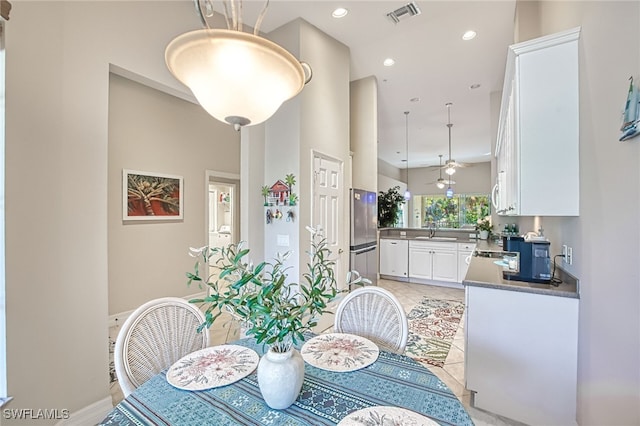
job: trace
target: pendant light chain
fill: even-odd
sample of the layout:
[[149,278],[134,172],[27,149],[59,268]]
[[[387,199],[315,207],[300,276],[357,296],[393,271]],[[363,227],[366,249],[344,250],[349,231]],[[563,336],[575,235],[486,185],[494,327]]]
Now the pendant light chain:
[[449,158],[449,162],[451,162],[451,130],[452,126],[451,121],[450,110],[452,103],[447,103],[446,106],[447,106],[448,114],[448,125],[447,123],[448,131],[448,138]]
[[405,153],[406,163],[406,168],[408,172],[408,144],[409,140],[408,131],[408,119],[409,111],[405,111],[404,114],[405,114],[406,128],[406,149]]

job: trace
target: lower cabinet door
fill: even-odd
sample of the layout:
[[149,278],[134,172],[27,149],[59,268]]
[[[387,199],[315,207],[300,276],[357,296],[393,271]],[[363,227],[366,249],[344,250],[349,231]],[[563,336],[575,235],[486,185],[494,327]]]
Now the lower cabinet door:
[[432,251],[433,260],[432,265],[432,280],[456,282],[458,274],[458,255],[457,250],[443,250],[440,249]]
[[467,261],[472,255],[473,251],[458,251],[458,277],[457,282],[462,283],[466,275],[467,271],[469,267],[469,263]]
[[417,247],[409,247],[409,277],[411,278],[432,279],[432,249]]

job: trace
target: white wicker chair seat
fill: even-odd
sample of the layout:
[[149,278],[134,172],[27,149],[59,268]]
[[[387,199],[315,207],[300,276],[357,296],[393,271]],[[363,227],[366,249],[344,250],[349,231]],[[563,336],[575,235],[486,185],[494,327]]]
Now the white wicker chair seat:
[[133,390],[156,374],[169,367],[178,360],[189,353],[205,348],[209,343],[209,331],[206,327],[201,333],[197,333],[197,327],[205,321],[204,315],[197,307],[180,298],[172,297],[167,297],[150,301],[137,308],[126,320],[117,336],[114,357],[115,369],[119,384],[126,398]]
[[408,321],[402,305],[392,293],[383,288],[372,286],[366,286],[355,290],[350,293],[342,300],[337,309],[335,317],[334,330],[340,333],[348,333],[364,337],[374,342],[381,348],[393,352],[402,354],[405,349],[408,337]]

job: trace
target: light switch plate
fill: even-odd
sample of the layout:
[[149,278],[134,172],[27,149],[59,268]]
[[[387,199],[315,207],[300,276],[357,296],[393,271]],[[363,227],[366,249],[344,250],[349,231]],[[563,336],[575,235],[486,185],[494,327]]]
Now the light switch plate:
[[283,247],[288,247],[289,245],[289,235],[284,235],[278,234],[277,237],[277,245]]

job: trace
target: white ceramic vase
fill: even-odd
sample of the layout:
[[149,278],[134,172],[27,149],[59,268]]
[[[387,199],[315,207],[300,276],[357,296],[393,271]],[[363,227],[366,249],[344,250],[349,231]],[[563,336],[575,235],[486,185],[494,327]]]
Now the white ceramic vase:
[[485,240],[487,240],[488,239],[489,231],[485,230],[481,230],[479,234],[480,234],[480,239]]
[[268,406],[274,409],[283,409],[287,408],[293,404],[299,395],[302,387],[304,376],[304,360],[298,351],[294,347],[287,352],[281,353],[270,350],[261,357],[258,366],[257,375],[259,387],[264,400]]

